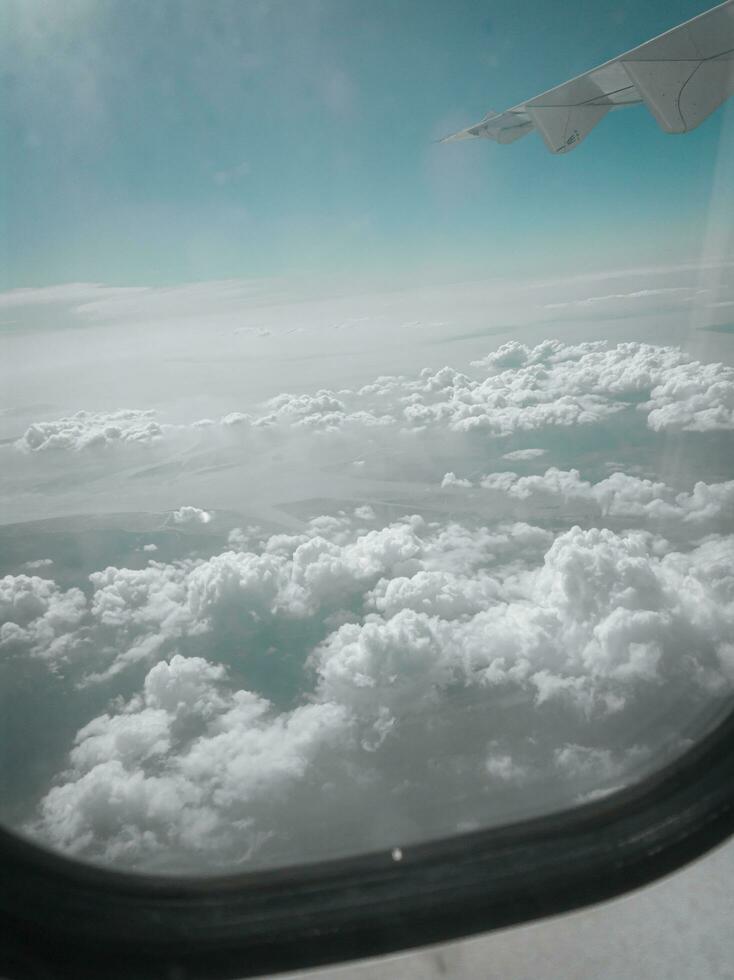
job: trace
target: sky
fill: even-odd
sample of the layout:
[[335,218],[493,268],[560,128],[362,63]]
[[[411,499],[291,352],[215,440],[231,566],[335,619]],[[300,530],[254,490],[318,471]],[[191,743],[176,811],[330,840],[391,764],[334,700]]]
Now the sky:
[[414,843],[589,801],[641,777],[682,752],[728,708],[734,689],[734,255],[732,251],[734,101],[686,136],[666,136],[641,106],[610,114],[572,154],[552,156],[535,133],[509,147],[481,140],[439,146],[436,139],[583,71],[700,11],[692,4],[554,4],[282,2],[25,2],[2,6],[3,207],[0,370],[0,821],[43,844],[89,862],[171,874],[274,866]]
[[512,5],[472,0],[346,3],[341,0],[217,0],[213,3],[8,0],[2,7],[0,127],[5,135],[0,169],[4,218],[1,287],[39,286],[79,280],[121,285],[155,285],[228,278],[294,275],[410,281],[585,269],[694,257],[701,252],[725,113],[719,112],[684,139],[665,135],[641,106],[608,115],[581,150],[561,160],[549,156],[536,133],[505,150],[484,141],[440,146],[433,141],[495,110],[507,108],[604,61],[706,9],[702,0],[644,3],[601,0],[591,9],[579,0],[553,6],[534,0]]

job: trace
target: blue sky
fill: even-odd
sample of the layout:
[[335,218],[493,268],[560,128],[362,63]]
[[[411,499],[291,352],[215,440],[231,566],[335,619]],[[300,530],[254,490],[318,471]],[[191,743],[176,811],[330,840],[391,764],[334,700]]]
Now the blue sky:
[[502,109],[573,76],[709,8],[706,0],[583,2],[444,0],[174,0],[6,0],[0,18],[2,76],[0,123],[5,147],[0,158],[4,219],[1,288],[90,280],[118,284],[156,284],[239,277],[304,274],[426,279],[551,272],[695,258],[702,246],[725,114],[720,111],[687,137],[666,136],[642,107],[609,115],[579,151],[558,159],[547,153],[536,133],[508,148],[484,141],[440,146],[431,141],[481,117],[490,108]]

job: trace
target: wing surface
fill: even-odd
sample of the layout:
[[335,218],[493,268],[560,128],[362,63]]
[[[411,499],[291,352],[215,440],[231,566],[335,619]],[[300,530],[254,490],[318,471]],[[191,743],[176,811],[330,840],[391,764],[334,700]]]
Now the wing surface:
[[553,154],[565,153],[579,145],[592,129],[608,112],[637,104],[644,104],[663,130],[669,133],[685,133],[695,128],[734,93],[734,0],[728,1],[588,72],[500,113],[490,112],[479,123],[445,138],[442,142],[471,138],[488,138],[500,143],[511,143],[535,129]]

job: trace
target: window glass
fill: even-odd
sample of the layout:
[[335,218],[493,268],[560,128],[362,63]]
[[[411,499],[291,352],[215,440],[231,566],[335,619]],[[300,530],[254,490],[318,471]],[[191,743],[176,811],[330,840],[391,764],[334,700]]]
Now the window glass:
[[730,708],[734,670],[734,258],[732,246],[734,106],[727,102],[689,133],[670,136],[643,104],[608,113],[574,152],[551,155],[537,131],[509,146],[482,139],[442,143],[437,140],[605,62],[707,9],[696,0],[480,3],[475,0],[234,0],[165,2],[8,0],[0,33],[3,215],[0,323],[0,818],[7,827],[77,858],[145,872],[218,872],[314,861],[455,834],[581,803],[638,780],[684,751]]

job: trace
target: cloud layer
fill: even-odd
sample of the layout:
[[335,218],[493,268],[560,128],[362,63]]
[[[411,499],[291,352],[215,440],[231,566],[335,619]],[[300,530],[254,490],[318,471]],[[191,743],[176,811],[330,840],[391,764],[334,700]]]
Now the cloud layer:
[[[563,343],[553,339],[533,346],[511,341],[460,372],[450,367],[376,378],[367,385],[282,394],[254,409],[172,425],[145,411],[82,413],[32,425],[8,452],[31,474],[46,461],[70,459],[81,473],[115,472],[114,460],[132,459],[129,475],[169,478],[178,501],[160,515],[154,544],[141,536],[126,559],[101,561],[76,578],[55,559],[0,578],[0,665],[31,664],[64,697],[82,705],[69,755],[27,810],[24,828],[48,843],[84,858],[167,872],[298,862],[373,847],[389,847],[553,808],[611,790],[682,750],[703,716],[722,705],[734,687],[733,480],[656,478],[637,465],[662,439],[704,443],[734,429],[734,370],[694,360],[676,347],[631,343]],[[186,489],[178,477],[194,459],[209,492],[240,457],[250,466],[250,482],[235,477],[243,504],[277,484],[270,473],[289,475],[280,522],[235,527],[220,503]],[[599,435],[611,431],[622,463],[611,465]],[[578,461],[559,460],[571,445]]]
[[619,471],[594,484],[581,478],[578,469],[562,470],[552,466],[542,474],[522,476],[510,471],[495,472],[482,477],[476,484],[451,472],[445,474],[441,483],[443,489],[470,489],[476,486],[503,494],[511,499],[535,506],[551,505],[578,516],[582,513],[598,517],[642,521],[646,523],[670,523],[690,526],[697,531],[730,525],[734,515],[734,481],[710,484],[698,480],[690,492],[675,490],[663,482],[632,476]]
[[[60,592],[42,578],[9,580],[25,639],[34,654],[76,664],[85,685],[143,663],[142,689],[79,729],[66,770],[42,800],[31,831],[77,855],[136,866],[210,867],[280,862],[344,850],[392,844],[493,819],[615,785],[657,753],[680,743],[671,733],[705,703],[730,691],[734,675],[734,595],[730,575],[734,538],[718,534],[683,552],[649,531],[573,527],[557,535],[525,523],[475,527],[412,516],[374,528],[374,514],[361,507],[358,514],[316,518],[302,535],[276,535],[203,559],[168,564],[152,561],[143,569],[108,568],[91,576],[92,597]],[[256,689],[263,658],[269,659],[272,678],[295,656],[302,693],[294,698]],[[675,720],[650,729],[646,722],[664,704],[680,704]],[[446,807],[424,813],[427,779]],[[379,814],[373,827],[356,818],[355,809]],[[55,647],[54,624],[64,621],[64,647]],[[99,672],[100,651],[108,650],[108,675]]]
[[[258,413],[229,412],[218,421],[205,419],[190,423],[195,428],[219,427],[226,430],[245,430],[329,433],[385,427],[408,432],[439,428],[451,433],[480,433],[497,437],[558,427],[588,426],[601,423],[628,407],[643,414],[653,432],[734,430],[734,369],[720,364],[702,364],[675,347],[626,342],[612,347],[601,341],[569,345],[551,339],[532,347],[512,340],[472,365],[471,374],[447,366],[437,370],[424,369],[418,376],[382,376],[358,389],[320,390],[313,394],[282,394],[266,403]],[[106,414],[79,412],[69,418],[33,423],[15,445],[23,451],[82,450],[113,444],[151,443],[180,426],[161,426],[150,411],[129,410]]]

